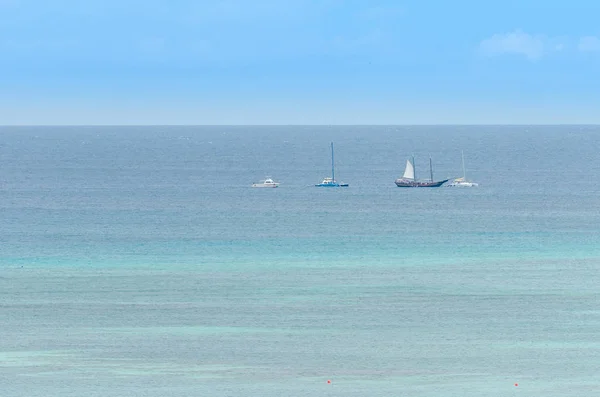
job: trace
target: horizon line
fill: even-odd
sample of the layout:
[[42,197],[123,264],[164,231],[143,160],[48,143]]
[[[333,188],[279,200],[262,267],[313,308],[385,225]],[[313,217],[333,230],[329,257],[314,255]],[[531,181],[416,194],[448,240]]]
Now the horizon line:
[[511,126],[515,127],[522,126],[596,126],[600,126],[600,123],[431,123],[433,124],[425,123],[399,124],[391,124],[8,124],[0,125],[0,128],[15,127],[410,127],[433,126],[439,127],[448,126]]

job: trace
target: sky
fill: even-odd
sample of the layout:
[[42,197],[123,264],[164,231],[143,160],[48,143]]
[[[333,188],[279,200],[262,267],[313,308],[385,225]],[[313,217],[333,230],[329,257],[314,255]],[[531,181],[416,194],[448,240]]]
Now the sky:
[[407,0],[221,0],[0,0],[0,125],[26,125],[333,124],[600,124],[600,3],[596,0],[447,1]]

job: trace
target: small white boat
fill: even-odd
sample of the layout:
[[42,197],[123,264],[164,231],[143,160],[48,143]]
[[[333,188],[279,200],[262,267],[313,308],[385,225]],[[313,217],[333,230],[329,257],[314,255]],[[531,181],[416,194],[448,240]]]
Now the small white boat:
[[474,187],[478,186],[478,183],[474,182],[466,181],[465,179],[461,177],[462,178],[457,178],[447,185],[447,186],[452,187]]
[[464,157],[464,153],[465,152],[461,151],[462,157],[463,177],[457,178],[456,178],[450,183],[446,186],[453,187],[474,187],[478,186],[478,183],[469,181],[467,181],[466,176]]
[[252,184],[253,189],[254,188],[277,188],[279,185],[279,183],[270,178],[266,178],[266,179],[261,181],[257,183]]

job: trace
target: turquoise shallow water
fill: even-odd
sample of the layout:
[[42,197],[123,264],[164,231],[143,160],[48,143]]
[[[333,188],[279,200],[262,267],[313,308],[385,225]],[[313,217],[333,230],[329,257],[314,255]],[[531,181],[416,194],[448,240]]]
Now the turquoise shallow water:
[[[593,396],[600,391],[599,297],[600,243],[600,202],[596,182],[600,161],[596,151],[600,140],[599,127],[288,127],[0,128],[0,387],[3,396],[207,396]],[[397,189],[392,182],[402,171],[406,157],[415,153],[418,171],[431,153],[437,177],[460,176],[460,150],[464,148],[469,177],[481,183],[479,189]],[[352,185],[343,191],[312,188],[328,171],[328,142],[335,139],[339,178]],[[279,189],[250,189],[249,185],[268,174],[283,183]]]

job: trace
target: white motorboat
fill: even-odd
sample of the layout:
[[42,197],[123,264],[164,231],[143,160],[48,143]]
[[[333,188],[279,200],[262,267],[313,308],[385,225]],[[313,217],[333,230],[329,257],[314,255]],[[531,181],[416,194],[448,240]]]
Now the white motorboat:
[[254,188],[277,188],[279,185],[279,183],[270,178],[267,178],[257,183],[252,184],[253,189]]

